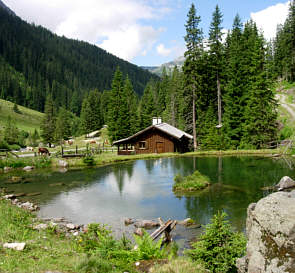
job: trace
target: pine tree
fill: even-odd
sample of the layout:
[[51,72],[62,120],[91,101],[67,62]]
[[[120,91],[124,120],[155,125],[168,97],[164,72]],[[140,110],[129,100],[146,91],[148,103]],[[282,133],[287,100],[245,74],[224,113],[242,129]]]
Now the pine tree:
[[45,142],[49,143],[50,146],[53,141],[54,141],[55,124],[56,120],[56,116],[52,98],[49,94],[46,99],[45,108],[45,115],[41,125],[41,136]]
[[123,108],[126,112],[127,110],[127,102],[125,101],[122,102],[121,98],[123,91],[123,77],[119,67],[118,67],[114,75],[112,83],[112,89],[110,93],[108,108],[109,108],[108,117],[108,124],[109,134],[112,141],[119,140],[122,135],[121,130],[122,128],[124,130],[124,134],[126,134],[125,130],[127,129],[125,127],[121,128],[120,123],[121,119],[123,118],[119,115],[123,112]]
[[236,14],[234,21],[232,30],[227,37],[226,46],[226,69],[227,81],[225,85],[224,106],[224,113],[223,117],[224,123],[225,140],[227,148],[234,148],[238,146],[243,134],[242,123],[244,122],[243,115],[245,104],[245,95],[247,91],[247,79],[243,76],[244,71],[241,65],[245,62],[244,59],[249,57],[243,55],[242,41],[243,27],[240,17]]
[[188,17],[186,25],[186,34],[185,39],[187,50],[184,55],[186,59],[183,68],[185,80],[185,102],[187,106],[188,111],[185,118],[186,122],[186,126],[188,130],[193,132],[194,145],[194,150],[198,149],[197,148],[196,121],[196,104],[197,94],[200,88],[200,81],[199,76],[197,73],[197,69],[198,61],[202,54],[202,31],[199,27],[200,21],[200,17],[196,15],[196,10],[194,4],[192,4],[187,17]]
[[131,81],[130,81],[128,75],[125,80],[124,85],[123,92],[127,102],[127,106],[128,120],[127,118],[128,124],[128,131],[127,136],[131,136],[132,135],[138,131],[139,122],[138,118],[137,107],[138,100],[133,88]]
[[247,80],[247,92],[245,95],[246,104],[244,110],[243,134],[240,146],[246,145],[247,148],[250,145],[255,148],[263,148],[269,142],[277,138],[276,133],[277,133],[276,124],[277,113],[276,110],[277,106],[274,97],[274,93],[270,88],[270,83],[267,77],[265,66],[266,58],[266,49],[264,39],[258,32],[256,24],[252,21],[248,21],[245,25],[243,36],[243,54],[248,57],[244,65],[244,76]]
[[143,95],[141,99],[139,111],[140,113],[140,129],[144,129],[147,127],[152,125],[152,119],[153,117],[157,117],[160,113],[157,112],[156,103],[155,104],[156,98],[156,87],[154,81],[150,81],[147,85],[144,91]]
[[65,108],[61,107],[60,108],[57,117],[56,121],[55,134],[55,140],[57,141],[68,140],[71,135],[71,118],[70,114]]
[[210,60],[211,62],[212,71],[215,76],[216,82],[217,97],[218,107],[217,105],[218,113],[218,124],[221,125],[222,123],[222,108],[221,101],[221,79],[222,75],[221,74],[223,70],[224,48],[222,42],[222,29],[221,25],[222,21],[222,14],[217,4],[214,11],[209,33]]
[[88,96],[85,96],[83,100],[80,117],[81,121],[81,131],[83,134],[87,134],[91,132],[93,127],[92,120],[92,115],[91,117],[92,112],[91,111],[91,107],[89,101]]

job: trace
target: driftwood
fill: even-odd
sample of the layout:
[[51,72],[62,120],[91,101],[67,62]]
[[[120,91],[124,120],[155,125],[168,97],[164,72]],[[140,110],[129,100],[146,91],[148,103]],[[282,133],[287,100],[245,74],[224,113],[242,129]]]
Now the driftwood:
[[170,242],[172,240],[170,232],[173,230],[177,223],[177,221],[175,220],[168,220],[165,224],[159,217],[159,221],[161,224],[162,225],[149,236],[154,240],[157,239],[163,232],[165,235],[165,242]]

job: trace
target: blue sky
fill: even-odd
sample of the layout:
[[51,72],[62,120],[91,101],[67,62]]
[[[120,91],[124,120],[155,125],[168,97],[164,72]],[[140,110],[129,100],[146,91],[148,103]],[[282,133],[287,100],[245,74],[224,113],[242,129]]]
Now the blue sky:
[[215,6],[218,4],[223,14],[223,28],[226,30],[231,28],[234,16],[238,13],[244,22],[252,18],[264,32],[267,38],[272,38],[275,34],[276,25],[283,22],[287,14],[288,6],[288,1],[280,0],[204,0],[194,1],[180,0],[54,0],[3,0],[3,2],[25,20],[45,27],[60,35],[75,39],[84,40],[97,45],[115,55],[138,65],[147,66],[159,65],[172,60],[182,55],[185,50],[184,35],[188,11],[193,1],[197,10],[197,14],[201,16],[201,26],[206,37]]

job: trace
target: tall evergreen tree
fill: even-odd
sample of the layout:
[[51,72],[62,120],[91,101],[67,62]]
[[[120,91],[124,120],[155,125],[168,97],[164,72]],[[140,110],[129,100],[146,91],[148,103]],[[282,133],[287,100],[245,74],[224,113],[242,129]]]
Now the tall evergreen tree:
[[160,113],[157,111],[156,102],[156,92],[157,94],[156,86],[154,82],[155,81],[150,81],[147,85],[142,96],[139,108],[140,116],[140,129],[143,129],[151,125],[152,125],[152,118],[155,117],[159,116]]
[[55,132],[54,136],[56,141],[68,140],[71,135],[72,135],[71,126],[71,117],[70,112],[68,112],[65,108],[61,107],[60,108],[57,117],[56,121]]
[[212,17],[212,21],[210,25],[209,36],[210,57],[211,63],[212,71],[215,76],[216,82],[217,98],[218,106],[217,104],[218,114],[218,125],[221,126],[222,122],[222,116],[221,93],[221,79],[222,75],[221,74],[223,70],[224,48],[222,42],[222,29],[221,25],[222,21],[222,14],[217,4]]
[[242,124],[244,120],[243,114],[246,101],[245,100],[245,95],[247,91],[247,79],[243,76],[244,71],[241,66],[245,62],[244,58],[243,51],[242,42],[243,26],[239,15],[235,15],[232,31],[228,34],[226,44],[226,71],[227,81],[225,86],[224,105],[224,114],[223,118],[224,122],[224,126],[223,131],[225,132],[226,146],[228,148],[234,148],[238,146],[243,134]]
[[109,134],[112,141],[127,137],[128,135],[128,110],[127,99],[124,95],[124,88],[123,77],[122,73],[118,67],[114,75],[112,85],[112,89],[110,93],[108,106],[109,110],[108,117],[108,124]]
[[45,142],[49,143],[50,146],[53,141],[54,141],[55,124],[56,120],[56,115],[54,106],[53,101],[51,95],[48,95],[46,99],[45,108],[45,112],[44,110],[45,115],[42,122],[41,126],[41,136]]
[[138,100],[133,88],[132,84],[128,76],[127,76],[125,80],[124,85],[123,92],[127,102],[127,106],[128,120],[127,118],[128,124],[128,136],[132,135],[137,132],[139,124],[137,109],[137,106]]
[[187,50],[184,55],[185,57],[185,62],[183,68],[184,75],[185,81],[185,92],[184,94],[186,101],[188,111],[185,118],[186,120],[186,129],[193,133],[193,142],[194,150],[198,149],[197,148],[196,121],[196,105],[197,93],[200,92],[200,81],[199,76],[197,73],[197,69],[198,61],[201,57],[203,48],[202,41],[202,31],[199,27],[200,21],[200,16],[196,16],[196,10],[194,4],[192,4],[187,17],[188,17],[186,25],[186,36],[184,37],[186,44]]
[[241,145],[251,145],[256,148],[263,148],[266,143],[276,138],[276,121],[277,115],[276,110],[277,106],[274,97],[274,92],[271,91],[265,67],[266,57],[266,51],[265,42],[263,36],[258,33],[257,26],[253,21],[250,21],[245,24],[243,36],[243,54],[247,55],[247,60],[244,64],[244,71],[243,75],[247,77],[247,93],[245,94],[246,100],[246,104],[244,110],[243,135],[241,141]]

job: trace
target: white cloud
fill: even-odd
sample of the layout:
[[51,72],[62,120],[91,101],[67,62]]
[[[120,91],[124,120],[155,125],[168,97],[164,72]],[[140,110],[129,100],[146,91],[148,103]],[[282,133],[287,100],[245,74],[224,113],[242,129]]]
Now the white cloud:
[[283,24],[287,16],[288,12],[289,5],[289,1],[285,3],[280,3],[276,4],[258,12],[252,13],[251,12],[251,17],[256,23],[258,27],[258,28],[262,30],[266,39],[270,39],[275,37],[276,33],[277,25],[279,24]]
[[164,43],[163,45],[162,43],[158,45],[156,49],[157,49],[157,53],[160,55],[165,57],[171,54],[172,50],[172,49],[165,48]]
[[116,55],[124,59],[131,61],[135,56],[147,54],[157,40],[158,36],[164,30],[160,28],[155,28],[148,24],[148,20],[160,18],[170,10],[165,6],[165,2],[157,4],[144,0],[63,0],[5,0],[5,3],[21,17],[29,22],[44,26],[48,28],[59,35],[63,35],[67,37],[86,41],[95,44]]

